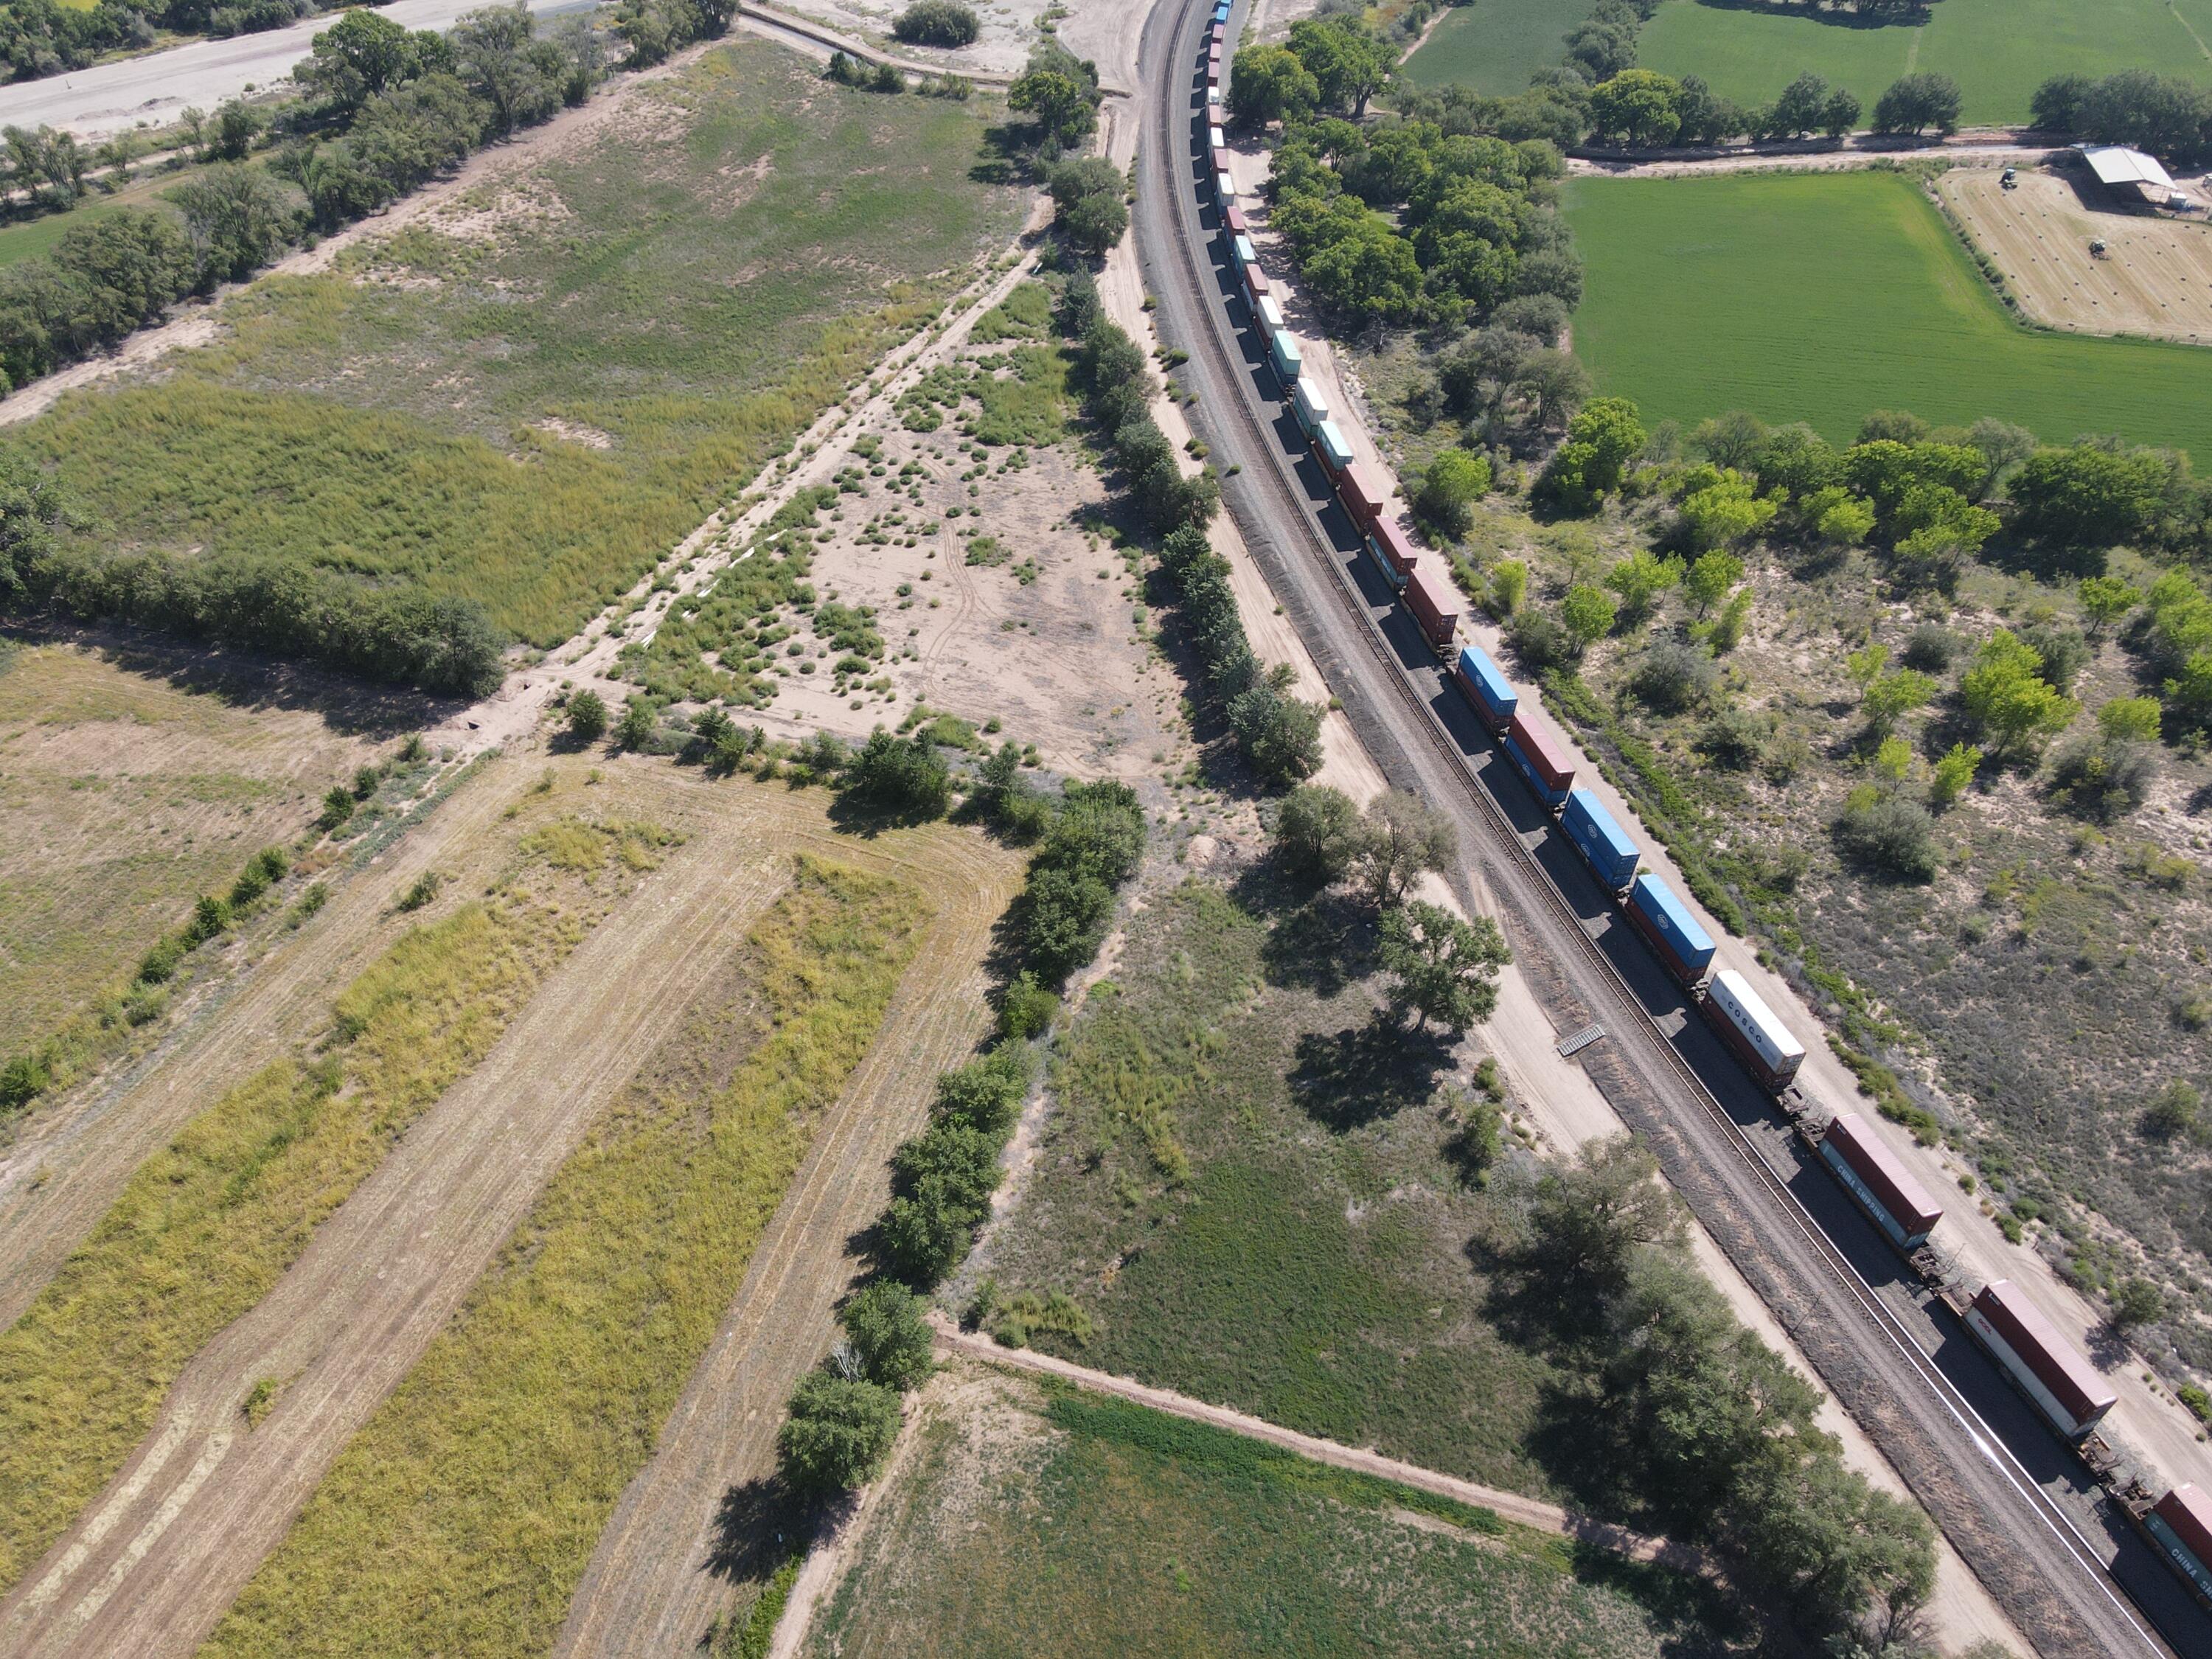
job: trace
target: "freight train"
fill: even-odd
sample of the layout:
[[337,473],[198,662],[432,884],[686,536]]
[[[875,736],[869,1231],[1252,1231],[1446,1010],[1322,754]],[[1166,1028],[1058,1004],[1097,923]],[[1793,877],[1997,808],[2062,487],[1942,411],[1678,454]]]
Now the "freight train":
[[1642,852],[1591,790],[1577,786],[1575,765],[1529,714],[1520,694],[1482,649],[1456,641],[1461,609],[1455,583],[1413,546],[1387,512],[1388,493],[1356,455],[1322,389],[1305,376],[1304,355],[1265,274],[1231,173],[1222,120],[1222,70],[1231,3],[1216,0],[1204,48],[1208,153],[1213,193],[1244,305],[1291,416],[1378,572],[1399,597],[1502,754],[1645,944],[1745,1071],[1779,1102],[1815,1156],[1882,1236],[1943,1299],[2015,1388],[2072,1447],[2202,1603],[2212,1608],[2212,1499],[2188,1483],[2154,1498],[2140,1481],[2116,1473],[2117,1457],[2095,1431],[2118,1397],[2099,1371],[2008,1279],[1968,1291],[1929,1247],[1943,1212],[1878,1132],[1855,1111],[1822,1118],[1794,1086],[1807,1049],[1740,971],[1714,966],[1717,946],[1700,921],[1657,874],[1642,869]]

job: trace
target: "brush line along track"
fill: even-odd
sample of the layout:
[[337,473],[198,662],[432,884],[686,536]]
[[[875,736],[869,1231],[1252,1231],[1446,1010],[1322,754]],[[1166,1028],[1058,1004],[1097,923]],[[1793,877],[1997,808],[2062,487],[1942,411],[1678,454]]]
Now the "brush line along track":
[[[1177,330],[1216,373],[1224,396],[1203,398],[1200,410],[1235,425],[1252,460],[1231,483],[1254,479],[1265,499],[1265,520],[1241,528],[1334,687],[1359,720],[1355,697],[1380,678],[1396,703],[1376,755],[1386,769],[1396,738],[1415,730],[1462,800],[1458,816],[1478,828],[1482,854],[1521,920],[1583,969],[1559,991],[1589,1000],[1637,1063],[1598,1081],[1620,1109],[1653,1139],[1674,1181],[1718,1241],[1739,1261],[1771,1304],[1778,1279],[1797,1278],[1776,1310],[1795,1334],[1806,1332],[1807,1316],[1829,1318],[1877,1375],[1856,1377],[1845,1402],[1882,1443],[1966,1559],[2045,1654],[2166,1652],[2132,1613],[2072,1517],[2023,1468],[1801,1205],[1748,1135],[1714,1097],[1592,938],[1498,803],[1400,669],[1292,471],[1294,463],[1255,411],[1223,297],[1194,249],[1212,234],[1201,222],[1195,164],[1200,112],[1194,97],[1187,131],[1178,136],[1176,96],[1197,87],[1198,42],[1208,5],[1156,12],[1147,30],[1168,35],[1144,57],[1165,67],[1151,93],[1157,112],[1139,181],[1139,247],[1151,258],[1172,258],[1176,282],[1205,316]],[[1683,1166],[1717,1137],[1753,1189],[1725,1193]],[[1328,629],[1315,611],[1302,557],[1332,568],[1320,583],[1347,629]],[[1364,675],[1328,647],[1355,633],[1372,661]],[[1898,1435],[1918,1435],[1936,1444],[1900,1449]],[[1270,561],[1273,530],[1291,543]],[[1659,1098],[1650,1106],[1634,1098],[1641,1085]],[[1795,1263],[1765,1260],[1769,1249],[1796,1255]],[[1923,1396],[1916,1413],[1906,1394]]]

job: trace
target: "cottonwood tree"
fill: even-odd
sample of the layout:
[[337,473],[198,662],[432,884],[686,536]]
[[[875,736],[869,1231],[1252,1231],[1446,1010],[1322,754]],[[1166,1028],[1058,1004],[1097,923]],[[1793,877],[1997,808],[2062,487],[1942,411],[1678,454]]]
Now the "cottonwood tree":
[[1445,869],[1458,857],[1457,834],[1451,822],[1413,793],[1393,789],[1376,798],[1363,816],[1358,847],[1352,861],[1353,873],[1378,908],[1397,905],[1423,873]]
[[847,1492],[864,1484],[880,1471],[895,1442],[902,1417],[897,1391],[873,1382],[817,1371],[802,1379],[791,1397],[788,1417],[777,1436],[778,1465],[787,1484],[801,1492],[828,1494]]
[[1382,921],[1378,955],[1382,967],[1394,981],[1389,1001],[1401,1018],[1408,1012],[1417,1016],[1421,1030],[1435,1024],[1458,1037],[1470,1026],[1489,1018],[1497,1005],[1497,969],[1511,960],[1511,953],[1495,922],[1487,917],[1465,921],[1442,907],[1415,899],[1388,912]]

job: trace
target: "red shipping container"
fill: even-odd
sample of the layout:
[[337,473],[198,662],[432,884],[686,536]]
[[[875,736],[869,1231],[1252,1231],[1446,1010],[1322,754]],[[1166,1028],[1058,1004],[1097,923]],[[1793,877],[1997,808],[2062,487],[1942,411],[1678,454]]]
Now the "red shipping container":
[[1551,789],[1565,791],[1572,786],[1575,770],[1545,733],[1517,713],[1508,733],[1530,766]]
[[2005,1343],[2071,1420],[2073,1434],[2083,1434],[2116,1403],[2117,1395],[2097,1369],[2067,1341],[2039,1309],[2008,1279],[1987,1284],[1975,1297],[1971,1307]]
[[1395,574],[1401,579],[1408,578],[1418,559],[1416,551],[1395,521],[1384,516],[1378,516],[1374,522],[1370,532],[1377,549]]
[[1376,523],[1382,512],[1383,498],[1366,469],[1354,460],[1344,469],[1338,481],[1340,499],[1356,524],[1364,533]]
[[1271,292],[1269,281],[1255,262],[1247,266],[1244,275],[1245,287],[1254,301]]
[[1408,605],[1431,646],[1442,651],[1452,643],[1459,619],[1459,601],[1455,592],[1447,592],[1434,576],[1429,565],[1414,565],[1404,592]]
[[1856,1113],[1843,1113],[1833,1121],[1824,1137],[1910,1238],[1926,1235],[1941,1221],[1943,1212],[1883,1139]]
[[1232,236],[1249,234],[1248,225],[1241,208],[1232,204],[1225,212],[1224,220],[1226,228]]
[[2185,1484],[2166,1493],[2153,1507],[2153,1512],[2160,1517],[2202,1564],[2212,1568],[2212,1500],[2192,1484]]

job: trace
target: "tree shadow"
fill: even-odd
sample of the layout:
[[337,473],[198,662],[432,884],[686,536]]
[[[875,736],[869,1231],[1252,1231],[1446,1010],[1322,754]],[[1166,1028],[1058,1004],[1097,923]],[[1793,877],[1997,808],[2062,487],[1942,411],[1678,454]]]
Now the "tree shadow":
[[777,1474],[738,1483],[726,1490],[718,1508],[706,1565],[708,1571],[727,1582],[744,1582],[769,1577],[800,1547],[811,1542],[830,1511],[819,1501],[793,1492]]
[[1429,1099],[1437,1077],[1450,1063],[1450,1048],[1439,1033],[1402,1028],[1386,1010],[1377,1009],[1365,1024],[1330,1035],[1309,1033],[1299,1037],[1294,1049],[1295,1062],[1288,1080],[1299,1105],[1314,1121],[1339,1133],[1370,1124]]

